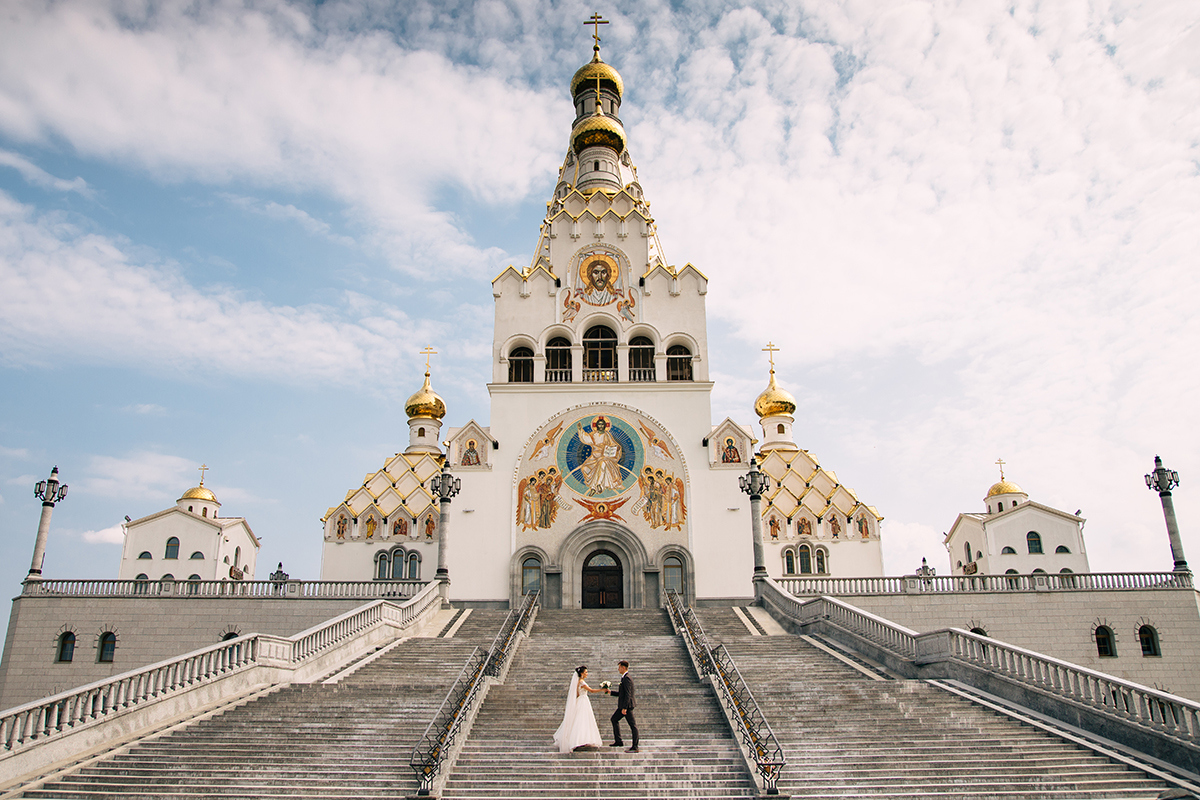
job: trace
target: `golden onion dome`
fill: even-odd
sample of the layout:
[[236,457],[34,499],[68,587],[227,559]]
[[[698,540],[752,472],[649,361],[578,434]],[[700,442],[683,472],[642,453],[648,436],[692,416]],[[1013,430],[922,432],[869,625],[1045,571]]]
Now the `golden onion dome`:
[[405,407],[406,414],[410,418],[442,419],[447,411],[442,398],[431,389],[430,380],[430,373],[426,370],[423,386],[407,400]]
[[626,143],[625,133],[621,124],[614,118],[601,112],[585,118],[573,128],[571,135],[574,151],[579,155],[585,148],[598,145],[610,147],[620,153],[624,151]]
[[614,91],[620,98],[623,94],[623,81],[616,69],[601,60],[597,52],[592,61],[586,64],[577,71],[571,81],[571,90],[572,98],[577,97],[580,92],[596,88],[598,78],[601,88],[608,88]]
[[218,502],[213,492],[204,486],[202,482],[199,486],[190,489],[183,493],[180,500],[191,499],[213,502]]
[[988,498],[1005,494],[1025,494],[1023,490],[1016,484],[1006,479],[1002,478],[1001,480],[990,487],[986,496]]
[[787,391],[779,388],[776,381],[774,369],[771,369],[769,386],[758,397],[755,402],[754,407],[760,419],[771,416],[785,415],[790,416],[794,414],[796,407],[795,398]]

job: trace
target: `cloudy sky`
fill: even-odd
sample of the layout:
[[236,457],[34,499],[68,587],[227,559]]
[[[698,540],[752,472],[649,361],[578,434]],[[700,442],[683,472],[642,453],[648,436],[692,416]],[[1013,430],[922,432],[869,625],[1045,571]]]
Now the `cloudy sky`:
[[12,0],[0,8],[0,586],[14,596],[27,569],[40,509],[31,487],[57,463],[71,492],[55,513],[45,572],[54,577],[115,577],[120,551],[119,520],[167,508],[207,465],[225,514],[246,516],[263,541],[259,578],[281,561],[294,577],[319,577],[321,513],[408,441],[402,402],[420,384],[418,349],[436,346],[435,385],[449,405],[448,424],[486,419],[492,308],[489,280],[507,264],[527,264],[572,121],[568,79],[591,55],[587,16],[605,14],[604,53],[627,81],[622,119],[670,261],[706,272],[715,419],[754,421],[751,402],[766,382],[765,342],[781,346],[779,379],[798,399],[796,439],[885,515],[886,571],[911,573],[924,554],[944,574],[950,566],[940,540],[958,512],[979,510],[1000,456],[1031,498],[1084,516],[1093,571],[1170,569],[1159,500],[1142,483],[1156,452],[1184,476],[1175,498],[1187,548],[1200,564],[1200,369],[1200,7],[1193,1],[1024,0],[671,3],[648,0],[596,7],[573,2],[193,2]]

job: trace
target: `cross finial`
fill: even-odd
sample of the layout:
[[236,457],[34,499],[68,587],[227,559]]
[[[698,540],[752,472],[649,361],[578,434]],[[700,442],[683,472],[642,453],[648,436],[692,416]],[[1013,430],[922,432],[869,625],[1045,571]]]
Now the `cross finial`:
[[1000,475],[1002,482],[1004,479],[1004,472],[1003,467],[1006,462],[1002,458],[998,458],[995,464],[999,465],[1000,471]]
[[204,485],[204,473],[209,469],[204,463],[200,468],[198,468],[201,473],[200,487]]
[[426,356],[426,373],[428,376],[430,369],[430,356],[437,354],[437,351],[432,348],[432,346],[427,346],[419,353]]
[[590,19],[584,23],[586,25],[590,24],[594,26],[594,52],[598,55],[600,48],[599,24],[609,24],[609,21],[603,19],[598,13],[594,13]]
[[772,374],[774,373],[773,354],[781,349],[769,341],[767,347],[763,348],[762,350],[769,353],[770,366]]

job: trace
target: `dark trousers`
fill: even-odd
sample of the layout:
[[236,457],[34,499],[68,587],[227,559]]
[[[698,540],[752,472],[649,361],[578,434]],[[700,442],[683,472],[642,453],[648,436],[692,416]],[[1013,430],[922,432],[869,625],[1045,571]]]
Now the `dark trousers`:
[[614,742],[621,743],[622,739],[619,727],[619,723],[623,718],[628,722],[632,739],[632,747],[638,747],[639,737],[639,733],[632,708],[623,714],[620,708],[612,715],[611,719],[614,735]]

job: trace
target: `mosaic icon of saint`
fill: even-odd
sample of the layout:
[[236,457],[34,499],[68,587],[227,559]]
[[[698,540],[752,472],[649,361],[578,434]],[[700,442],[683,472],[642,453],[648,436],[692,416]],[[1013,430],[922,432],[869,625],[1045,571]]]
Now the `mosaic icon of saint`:
[[622,295],[619,276],[616,265],[611,258],[597,254],[584,260],[580,267],[580,286],[575,295],[590,305],[601,306],[614,302]]
[[463,454],[460,462],[461,466],[476,466],[480,465],[480,460],[476,440],[472,439],[467,441],[467,446]]
[[592,422],[590,431],[585,431],[582,423],[577,423],[577,434],[580,441],[590,446],[590,453],[577,469],[590,497],[610,490],[620,492],[623,488],[623,480],[621,462],[624,452],[621,445],[609,430],[608,421],[602,416],[597,416]]
[[841,530],[841,526],[836,516],[831,516],[829,523],[833,538],[839,538]]
[[778,540],[780,532],[780,525],[778,517],[772,516],[769,521],[769,526],[772,540]]
[[402,519],[398,519],[393,523],[392,532],[393,537],[407,537],[408,533],[408,524],[406,520]]
[[860,516],[858,519],[858,525],[861,538],[868,539],[870,535],[869,525],[865,516]]
[[373,517],[369,517],[366,524],[367,532],[366,538],[369,539],[373,538],[377,527],[377,520]]
[[801,517],[799,521],[800,534],[803,536],[810,537],[812,536],[812,529],[810,521],[807,518]]
[[722,452],[721,463],[741,463],[740,453],[732,438],[725,439],[725,446]]
[[347,524],[346,517],[343,515],[339,517],[337,524],[337,539],[344,539],[346,534]]
[[434,537],[435,523],[432,515],[427,517],[425,525],[425,535],[427,540],[433,540]]

